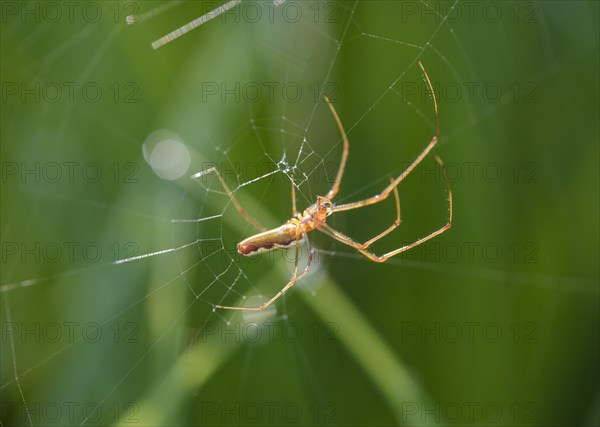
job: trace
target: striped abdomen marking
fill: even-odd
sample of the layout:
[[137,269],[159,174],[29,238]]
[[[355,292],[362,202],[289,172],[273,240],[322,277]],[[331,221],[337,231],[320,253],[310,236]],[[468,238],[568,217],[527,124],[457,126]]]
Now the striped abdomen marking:
[[279,249],[286,249],[293,245],[296,240],[301,240],[302,234],[298,235],[296,234],[297,226],[292,224],[285,224],[283,226],[254,235],[244,240],[237,245],[238,252],[242,255],[247,256],[255,255],[265,251],[269,251]]

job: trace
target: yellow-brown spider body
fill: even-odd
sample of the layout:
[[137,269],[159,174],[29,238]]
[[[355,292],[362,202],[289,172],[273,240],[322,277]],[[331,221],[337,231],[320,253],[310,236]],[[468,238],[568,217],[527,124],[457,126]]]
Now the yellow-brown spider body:
[[283,225],[279,227],[259,233],[241,241],[237,246],[238,253],[244,256],[252,256],[267,251],[282,249],[287,249],[293,245],[297,241],[302,240],[305,234],[311,231],[319,228],[325,225],[327,216],[331,211],[331,202],[324,197],[318,196],[317,202],[309,207],[304,212],[293,217]]

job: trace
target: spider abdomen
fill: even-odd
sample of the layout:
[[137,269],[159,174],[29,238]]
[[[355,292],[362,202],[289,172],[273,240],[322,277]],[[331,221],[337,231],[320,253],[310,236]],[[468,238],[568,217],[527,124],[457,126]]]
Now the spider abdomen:
[[291,224],[284,224],[283,226],[263,232],[257,234],[243,240],[237,246],[238,253],[244,256],[252,256],[263,252],[280,249],[286,249],[293,245],[297,240],[301,240],[302,234],[297,234],[297,225]]

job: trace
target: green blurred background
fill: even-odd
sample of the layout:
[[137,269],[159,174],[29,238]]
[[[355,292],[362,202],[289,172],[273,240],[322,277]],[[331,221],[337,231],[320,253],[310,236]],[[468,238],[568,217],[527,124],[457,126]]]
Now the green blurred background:
[[[216,2],[1,2],[2,305],[2,425],[414,425],[598,425],[600,416],[598,251],[599,5],[596,1],[407,2],[401,1],[244,3],[155,51],[150,42],[220,5]],[[311,273],[264,314],[244,316],[211,308],[214,303],[239,304],[241,295],[272,295],[288,281],[295,257],[278,254],[248,260],[235,255],[235,243],[256,231],[238,216],[214,177],[191,180],[190,175],[215,164],[251,215],[271,228],[283,223],[291,214],[290,176],[295,176],[299,208],[303,209],[328,190],[340,159],[340,135],[321,95],[329,94],[349,135],[351,150],[338,203],[373,196],[414,159],[435,133],[432,103],[416,61],[420,57],[434,85],[439,105],[440,143],[436,151],[446,162],[454,191],[455,221],[449,232],[384,264],[376,264],[322,235],[310,236],[316,251]],[[373,249],[379,254],[409,242],[444,224],[447,218],[445,185],[435,162],[428,158],[399,188],[403,225]],[[391,202],[330,217],[329,224],[363,242],[384,229],[395,219]],[[143,155],[150,159],[179,171],[177,180],[161,179]],[[159,251],[166,252],[120,265],[117,260]],[[124,24],[130,13],[141,17],[135,25]],[[180,142],[157,146],[163,139]]]

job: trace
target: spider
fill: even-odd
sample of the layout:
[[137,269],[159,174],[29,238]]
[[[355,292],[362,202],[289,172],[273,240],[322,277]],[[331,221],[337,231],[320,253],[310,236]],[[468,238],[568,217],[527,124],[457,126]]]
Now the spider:
[[[432,95],[435,118],[435,134],[431,141],[410,165],[395,179],[390,178],[390,183],[381,193],[359,201],[337,205],[333,201],[339,190],[349,152],[349,144],[346,133],[337,112],[328,98],[324,97],[338,126],[343,142],[343,151],[336,177],[330,190],[325,196],[317,196],[316,202],[301,213],[296,210],[295,186],[292,177],[292,203],[293,217],[284,224],[269,231],[249,216],[241,206],[217,169],[213,167],[193,175],[192,179],[209,174],[215,174],[237,211],[260,232],[239,242],[237,248],[240,255],[251,256],[263,252],[296,247],[295,264],[293,274],[289,282],[275,295],[262,305],[255,307],[214,305],[213,309],[224,309],[258,311],[263,310],[271,305],[303,276],[308,273],[312,258],[312,251],[309,251],[307,264],[303,271],[298,273],[299,251],[301,242],[307,240],[307,233],[316,230],[356,250],[372,261],[381,263],[396,255],[406,251],[427,241],[449,229],[452,223],[452,191],[442,160],[436,154],[435,159],[441,166],[448,192],[448,220],[445,225],[412,243],[403,246],[379,256],[367,250],[371,245],[391,232],[400,225],[400,204],[397,187],[431,151],[438,141],[438,110],[436,97],[430,79],[421,62],[417,61]],[[396,208],[396,219],[387,229],[364,243],[358,243],[351,238],[329,226],[325,219],[333,213],[361,208],[384,201],[393,191]]]

